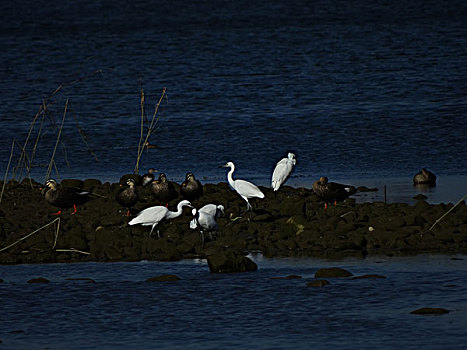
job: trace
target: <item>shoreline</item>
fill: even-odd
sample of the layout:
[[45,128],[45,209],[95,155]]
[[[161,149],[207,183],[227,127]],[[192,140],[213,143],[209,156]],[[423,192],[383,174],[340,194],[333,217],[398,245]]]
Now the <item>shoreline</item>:
[[[162,237],[149,236],[150,227],[128,226],[129,218],[124,216],[125,211],[115,200],[115,194],[120,187],[118,183],[102,183],[98,180],[66,180],[100,196],[78,207],[78,213],[72,216],[69,208],[58,217],[49,215],[57,210],[47,203],[39,190],[40,184],[36,182],[33,190],[26,180],[21,183],[10,181],[6,184],[3,200],[0,204],[0,264],[71,262],[95,261],[99,262],[152,260],[161,261],[174,261],[183,259],[206,258],[220,252],[233,251],[243,254],[259,251],[266,257],[312,257],[330,259],[373,256],[406,256],[422,254],[467,254],[467,207],[464,201],[453,209],[453,204],[429,204],[423,196],[418,196],[414,204],[400,202],[360,201],[357,195],[324,210],[322,201],[309,188],[285,186],[276,192],[261,186],[266,198],[250,200],[254,211],[241,215],[247,205],[240,196],[229,188],[228,183],[204,184],[204,196],[192,203],[197,209],[207,203],[222,204],[225,208],[225,215],[217,219],[219,228],[217,236],[202,247],[199,231],[190,229],[188,224],[192,218],[191,210],[185,209],[180,217],[157,225]],[[141,199],[135,206],[134,213],[150,206],[156,205],[148,188],[137,186]],[[169,209],[173,211],[181,198],[169,202]],[[4,248],[18,241],[12,248]],[[23,238],[37,230],[31,237]],[[364,192],[360,195],[375,193]]]

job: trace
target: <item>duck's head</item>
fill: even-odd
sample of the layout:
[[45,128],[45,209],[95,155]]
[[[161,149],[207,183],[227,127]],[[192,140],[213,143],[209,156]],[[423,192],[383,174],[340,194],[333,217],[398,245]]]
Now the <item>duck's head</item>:
[[45,184],[45,187],[52,189],[55,189],[57,187],[57,183],[54,179],[50,178],[52,179],[48,179]]
[[164,173],[160,173],[158,178],[158,182],[167,182],[167,179],[165,174]]
[[134,187],[136,183],[134,179],[131,178],[126,181],[126,182],[128,186],[133,187]]
[[324,176],[319,178],[321,179],[319,180],[321,184],[327,184],[328,182],[328,178]]
[[195,180],[195,177],[193,173],[192,172],[188,172],[186,175],[186,181],[190,181]]

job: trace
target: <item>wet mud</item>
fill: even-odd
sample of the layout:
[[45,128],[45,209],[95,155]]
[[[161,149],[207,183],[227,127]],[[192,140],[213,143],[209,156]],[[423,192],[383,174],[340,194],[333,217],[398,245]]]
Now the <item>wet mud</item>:
[[[249,200],[254,210],[244,213],[247,203],[225,183],[204,184],[204,195],[192,203],[194,207],[199,208],[208,203],[221,204],[226,208],[224,215],[216,219],[219,231],[211,238],[207,234],[202,245],[199,229],[190,229],[189,223],[193,218],[190,208],[185,208],[182,215],[172,220],[160,223],[155,230],[159,229],[160,239],[155,232],[150,236],[150,226],[128,226],[132,216],[126,216],[127,209],[120,206],[114,197],[121,188],[119,183],[101,183],[98,179],[82,180],[64,180],[61,185],[78,187],[93,193],[93,199],[77,207],[77,213],[72,216],[73,208],[66,209],[58,216],[50,215],[58,210],[46,202],[41,190],[43,185],[25,180],[21,183],[10,181],[6,183],[0,208],[0,264],[102,261],[132,261],[147,260],[170,261],[191,258],[209,258],[213,261],[225,259],[222,255],[242,257],[248,252],[261,251],[266,257],[309,256],[336,259],[351,256],[363,257],[367,255],[410,255],[424,253],[467,253],[467,208],[464,202],[458,205],[429,230],[454,204],[428,204],[421,195],[415,204],[397,203],[387,204],[380,202],[358,204],[351,198],[324,209],[324,204],[311,189],[285,186],[275,193],[269,188],[260,187],[266,198]],[[140,198],[130,212],[133,216],[144,208],[160,204],[154,199],[149,187],[136,186]],[[181,197],[168,203],[168,208],[174,212]],[[125,183],[126,176],[120,182]]]

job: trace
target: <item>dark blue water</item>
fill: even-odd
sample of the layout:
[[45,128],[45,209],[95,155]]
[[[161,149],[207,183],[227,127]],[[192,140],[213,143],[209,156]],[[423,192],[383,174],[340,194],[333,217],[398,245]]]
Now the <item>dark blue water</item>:
[[[0,277],[5,280],[0,286],[1,313],[0,328],[0,349],[295,349],[395,349],[463,349],[467,341],[467,256],[457,256],[455,261],[448,256],[421,256],[414,258],[376,258],[335,262],[315,259],[266,259],[256,255],[259,270],[254,273],[211,275],[205,261],[117,263],[100,264],[96,263],[0,266]],[[354,275],[381,274],[388,278],[364,280],[330,279],[331,284],[323,288],[306,287],[306,282],[313,280],[317,268],[337,266],[350,270]],[[422,307],[442,307],[452,311],[448,314],[437,316],[417,316],[409,312]],[[182,279],[176,282],[160,283],[144,282],[147,278],[166,273],[176,274]],[[28,279],[41,276],[51,280],[49,284],[27,284]],[[302,275],[302,280],[278,280],[271,277],[284,277],[291,274]],[[66,278],[93,278],[94,283]]]
[[[298,160],[294,183],[308,183],[323,175],[333,179],[343,179],[402,177],[409,179],[424,166],[442,176],[467,175],[466,73],[467,69],[467,6],[465,1],[285,1],[182,1],[111,1],[32,1],[1,3],[0,43],[2,50],[0,57],[0,130],[0,169],[6,169],[13,139],[23,145],[32,120],[45,99],[49,104],[34,159],[33,177],[42,181],[53,151],[67,98],[69,102],[63,131],[55,160],[59,174],[54,177],[97,178],[114,181],[134,170],[140,129],[140,89],[146,92],[146,115],[150,119],[163,88],[167,88],[167,98],[162,101],[157,129],[149,141],[159,147],[143,153],[141,173],[151,166],[166,173],[170,179],[180,181],[189,170],[207,182],[225,181],[225,171],[216,168],[228,161],[236,162],[238,175],[267,185],[274,164],[290,150],[296,153]],[[30,156],[40,127],[40,117],[26,148]],[[16,146],[13,160],[19,159],[20,148]],[[59,87],[59,92],[47,99]]]

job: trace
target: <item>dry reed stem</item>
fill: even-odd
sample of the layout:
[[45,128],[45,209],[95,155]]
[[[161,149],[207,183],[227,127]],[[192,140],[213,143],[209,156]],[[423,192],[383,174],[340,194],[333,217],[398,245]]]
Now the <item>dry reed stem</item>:
[[46,176],[44,180],[44,184],[49,178],[52,170],[52,165],[55,164],[54,158],[55,156],[56,150],[60,141],[60,139],[62,131],[66,116],[66,114],[68,106],[68,100],[67,98],[65,105],[62,121],[61,125],[59,129],[56,142],[49,165],[47,171]]
[[[141,115],[141,132],[138,147],[138,152],[137,159],[134,171],[135,175],[139,173],[139,163],[144,150],[144,146],[148,141],[158,122],[160,118],[158,114],[159,108],[162,101],[166,95],[166,88],[164,87],[161,95],[156,105],[155,104],[155,109],[149,126],[145,138],[143,130],[144,116],[144,93],[142,90],[141,105],[142,110]],[[144,141],[143,139],[144,136]]]
[[[30,233],[11,244],[7,246],[0,249],[0,252],[2,252],[12,247],[31,236],[41,230],[45,228],[58,221],[60,224],[60,219],[61,219],[60,217],[55,219],[54,220]],[[57,230],[56,236],[58,236],[58,232]]]
[[70,248],[68,249],[55,249],[55,251],[60,252],[73,252],[82,254],[87,255],[91,255],[91,253],[89,252],[87,252],[75,249],[76,248]]
[[11,148],[10,156],[6,171],[4,177],[2,188],[2,190],[0,194],[0,203],[1,203],[3,196],[4,190],[6,185],[7,179],[8,174],[11,161],[13,156],[15,140],[13,140]]
[[466,194],[451,208],[439,218],[437,219],[429,229],[420,234],[421,237],[425,234],[432,230],[442,219],[446,216],[455,208],[465,199],[467,198],[467,194]]

